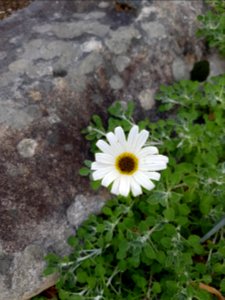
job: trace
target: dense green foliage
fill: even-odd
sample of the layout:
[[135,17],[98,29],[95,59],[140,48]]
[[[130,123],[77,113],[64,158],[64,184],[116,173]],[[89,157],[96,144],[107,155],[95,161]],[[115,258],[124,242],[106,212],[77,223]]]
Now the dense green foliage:
[[[96,299],[104,299],[109,300],[118,299],[162,299],[200,299],[204,300],[211,299],[210,295],[197,287],[199,282],[210,284],[225,293],[225,243],[222,230],[201,246],[200,239],[220,218],[225,210],[225,105],[225,77],[219,77],[203,84],[189,81],[182,81],[171,86],[162,86],[157,97],[160,104],[159,110],[164,113],[169,111],[170,118],[153,123],[148,120],[141,121],[137,124],[142,128],[147,128],[151,134],[151,144],[156,145],[160,149],[160,153],[167,155],[170,160],[168,169],[162,172],[162,178],[154,190],[145,192],[142,196],[135,198],[114,197],[105,206],[99,216],[93,215],[77,230],[77,234],[68,241],[72,248],[72,255],[62,258],[52,254],[47,256],[48,266],[46,274],[57,271],[61,274],[57,286],[61,300]],[[133,104],[129,104],[126,109],[118,102],[109,109],[109,123],[106,131],[99,116],[94,116],[92,123],[89,127],[87,137],[91,142],[93,152],[96,152],[95,143],[104,133],[120,125],[128,132],[132,123]],[[90,172],[81,171],[85,176]]]
[[198,19],[199,20],[201,25],[199,30],[198,31],[198,36],[202,36],[205,37],[210,47],[215,47],[219,50],[222,55],[225,55],[225,1],[221,0],[210,0],[206,1],[209,5],[211,9],[207,11],[204,15],[199,16]]

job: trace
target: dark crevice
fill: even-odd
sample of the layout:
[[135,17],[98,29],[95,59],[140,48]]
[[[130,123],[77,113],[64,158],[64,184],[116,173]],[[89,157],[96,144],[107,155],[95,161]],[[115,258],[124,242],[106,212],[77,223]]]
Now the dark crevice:
[[58,70],[53,70],[53,77],[65,77],[68,73],[66,70],[62,69],[56,69]]
[[193,68],[190,73],[190,77],[192,81],[195,81],[202,82],[206,80],[210,72],[210,66],[208,61],[206,60],[202,60],[195,63]]

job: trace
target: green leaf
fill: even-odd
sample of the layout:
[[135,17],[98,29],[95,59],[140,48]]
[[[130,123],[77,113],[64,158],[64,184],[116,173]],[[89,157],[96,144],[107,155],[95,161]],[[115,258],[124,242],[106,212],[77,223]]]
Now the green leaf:
[[79,242],[76,236],[70,236],[67,241],[70,246],[72,247],[76,247],[77,246]]
[[168,221],[173,221],[175,218],[175,212],[173,208],[168,208],[166,209],[165,209],[163,213],[165,217]]
[[134,274],[133,273],[132,278],[136,286],[140,287],[143,291],[145,291],[147,284],[148,283],[146,279],[144,278],[146,277],[144,277],[139,274]]
[[53,253],[48,253],[50,254],[46,255],[44,259],[50,263],[53,264],[51,263],[56,263],[60,262],[60,257],[57,255]]
[[104,214],[110,216],[112,215],[112,211],[110,207],[105,206],[104,208],[103,206],[102,213]]
[[100,277],[104,277],[106,272],[105,267],[104,269],[103,265],[98,264],[95,269],[95,274]]
[[78,295],[73,295],[75,294],[64,290],[59,290],[59,299],[62,300],[83,300],[85,299],[81,296],[77,294]]
[[152,286],[152,290],[154,294],[159,294],[161,291],[161,286],[159,282],[154,282]]
[[144,251],[145,256],[149,259],[154,259],[156,258],[156,254],[154,250],[150,244],[146,244],[143,249]]
[[84,165],[90,169],[92,164],[92,161],[88,160],[84,160]]
[[211,195],[206,195],[205,193],[203,194],[202,195],[199,207],[200,207],[201,212],[205,215],[207,215],[210,211],[212,207],[213,199],[212,200]]
[[186,204],[179,204],[178,208],[179,212],[180,215],[185,216],[189,214],[190,213],[190,209],[188,205]]
[[116,256],[117,258],[117,259],[121,260],[125,258],[128,250],[129,248],[129,244],[126,240],[122,240],[119,245],[119,248]]
[[94,115],[93,114],[92,119],[95,123],[97,128],[99,129],[103,129],[104,128],[103,125],[102,120],[98,115]]
[[206,284],[210,284],[212,281],[212,277],[209,275],[204,275],[202,279],[202,281]]
[[97,181],[91,181],[90,186],[91,184],[92,189],[96,191],[97,190],[99,189],[101,185],[101,181],[99,180]]
[[195,235],[190,235],[188,239],[188,241],[192,246],[196,246],[200,244],[200,237]]
[[86,272],[82,270],[78,271],[77,270],[76,277],[77,275],[77,280],[79,283],[83,283],[87,282],[87,280],[88,276]]
[[53,274],[58,273],[59,269],[56,267],[47,267],[44,271],[43,273],[45,277],[46,276]]
[[225,291],[225,278],[221,280],[220,285],[221,292],[224,293]]
[[120,102],[118,101],[117,101],[111,106],[110,106],[108,110],[109,114],[115,117],[121,117],[121,115],[123,112],[122,106]]
[[131,118],[134,112],[135,106],[134,102],[130,101],[129,101],[127,105],[127,109],[125,113],[128,118]]
[[131,257],[127,258],[127,261],[130,267],[138,268],[140,263],[140,256],[138,255],[134,255]]
[[84,167],[79,170],[79,174],[82,176],[88,176],[90,173],[90,169],[89,169],[85,167]]

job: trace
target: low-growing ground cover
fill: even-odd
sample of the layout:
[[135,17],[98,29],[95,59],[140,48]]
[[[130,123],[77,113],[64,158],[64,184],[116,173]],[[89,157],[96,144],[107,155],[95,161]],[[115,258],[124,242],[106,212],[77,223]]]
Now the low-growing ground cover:
[[[57,271],[61,274],[57,287],[61,299],[211,299],[210,294],[198,287],[200,283],[208,284],[225,293],[225,282],[223,278],[225,273],[225,243],[222,229],[203,244],[201,239],[223,215],[225,210],[225,150],[225,93],[224,89],[225,77],[221,76],[204,83],[182,81],[171,86],[162,86],[157,96],[160,112],[170,112],[167,119],[153,123],[149,120],[140,120],[137,125],[150,131],[150,144],[158,147],[161,153],[169,157],[169,167],[162,172],[162,177],[153,191],[146,191],[139,197],[113,197],[106,205],[99,216],[92,215],[78,230],[76,236],[69,239],[69,243],[72,247],[72,253],[68,257],[60,258],[52,254],[47,257],[48,265],[46,274]],[[88,128],[86,137],[91,143],[91,152],[96,153],[96,141],[117,126],[124,127],[125,133],[129,131],[134,121],[132,115],[134,106],[130,103],[125,109],[119,102],[109,108],[109,118],[106,130],[99,116],[93,116],[92,124]],[[87,167],[80,170],[81,175],[91,176],[90,161],[85,161]],[[100,182],[92,182],[92,186],[96,188]]]

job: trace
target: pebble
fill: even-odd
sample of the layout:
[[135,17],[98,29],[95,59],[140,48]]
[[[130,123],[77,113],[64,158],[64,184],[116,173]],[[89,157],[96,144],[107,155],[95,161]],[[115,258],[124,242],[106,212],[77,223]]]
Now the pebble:
[[103,1],[99,3],[98,7],[103,9],[108,7],[109,5],[109,3]]
[[129,57],[120,55],[121,56],[118,56],[115,60],[115,65],[116,67],[119,72],[123,72],[130,63],[130,61],[131,61]]
[[143,109],[148,110],[152,109],[155,104],[154,96],[154,92],[152,90],[148,89],[144,90],[143,89],[140,93],[138,98],[139,98],[141,105]]
[[20,155],[25,158],[29,158],[34,156],[36,148],[38,144],[34,139],[27,138],[22,140],[21,140],[17,146],[17,149]]
[[86,42],[81,45],[81,47],[83,51],[84,52],[89,53],[87,52],[98,51],[102,49],[102,44],[101,42],[94,39],[90,39],[92,40]]
[[109,82],[110,85],[112,89],[117,90],[121,89],[122,87],[123,89],[124,84],[122,78],[117,75],[113,75],[115,76],[112,76]]
[[177,81],[188,79],[190,79],[190,73],[186,64],[185,65],[185,61],[180,58],[176,58],[173,62],[172,66],[172,70],[174,78]]

